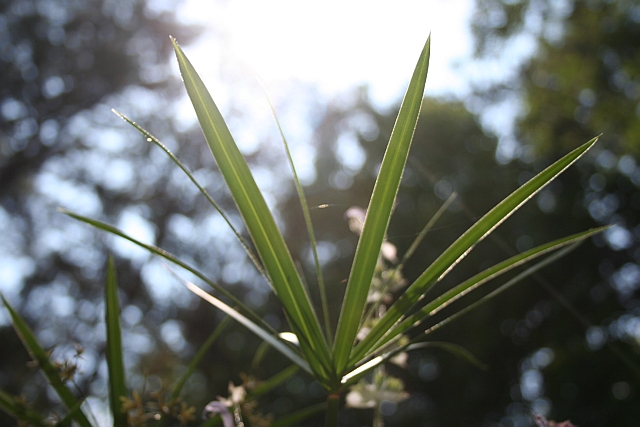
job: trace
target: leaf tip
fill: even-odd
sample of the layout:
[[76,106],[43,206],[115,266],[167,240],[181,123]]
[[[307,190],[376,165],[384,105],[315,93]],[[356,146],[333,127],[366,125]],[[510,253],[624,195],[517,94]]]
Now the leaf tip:
[[170,36],[170,39],[173,46],[174,50],[176,53],[177,54],[181,53],[182,51],[176,38],[172,36]]

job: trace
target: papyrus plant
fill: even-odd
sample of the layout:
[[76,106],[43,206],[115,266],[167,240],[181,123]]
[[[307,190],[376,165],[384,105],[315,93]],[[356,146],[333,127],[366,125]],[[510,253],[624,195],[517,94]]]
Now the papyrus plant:
[[[211,95],[176,41],[172,38],[183,81],[208,145],[241,215],[256,252],[252,251],[238,232],[233,229],[255,266],[266,279],[280,301],[289,325],[290,331],[275,331],[255,313],[227,290],[166,251],[139,241],[108,224],[67,212],[70,216],[131,241],[191,272],[213,289],[212,294],[188,282],[189,289],[242,324],[319,382],[326,391],[326,426],[336,426],[341,395],[361,378],[398,354],[425,340],[424,334],[411,334],[417,338],[407,339],[408,333],[456,300],[489,281],[519,266],[535,260],[534,264],[484,297],[445,317],[444,321],[430,327],[429,332],[510,286],[568,251],[602,229],[595,229],[565,237],[523,252],[491,267],[429,300],[424,295],[482,240],[521,206],[578,159],[596,142],[596,137],[558,160],[511,194],[482,217],[427,267],[373,323],[367,323],[366,335],[361,330],[370,311],[370,289],[385,237],[421,107],[429,63],[430,41],[426,42],[417,62],[388,144],[365,216],[335,331],[331,329],[321,266],[316,253],[317,281],[321,297],[319,302],[312,301],[285,241],[248,167]],[[307,225],[310,240],[315,253],[315,238],[305,197],[283,137]],[[152,141],[165,150],[223,216],[218,206],[181,163],[153,136],[130,120],[121,115]],[[297,345],[284,338],[281,332],[291,332],[296,339]],[[318,306],[323,316],[317,315]]]

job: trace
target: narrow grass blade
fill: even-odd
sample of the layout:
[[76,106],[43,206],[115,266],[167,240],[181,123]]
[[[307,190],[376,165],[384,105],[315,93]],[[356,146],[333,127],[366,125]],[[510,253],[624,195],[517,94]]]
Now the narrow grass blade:
[[107,341],[106,344],[106,355],[109,377],[109,401],[114,423],[114,427],[125,427],[127,423],[127,417],[126,413],[122,411],[121,397],[126,397],[127,393],[125,377],[125,371],[123,359],[120,318],[120,306],[118,296],[118,285],[114,261],[111,255],[108,260],[107,277],[105,296],[105,317]]
[[355,361],[363,357],[375,344],[382,336],[386,334],[401,317],[417,302],[427,290],[442,278],[483,239],[527,201],[578,159],[598,141],[596,137],[563,157],[526,183],[488,212],[461,236],[438,257],[389,309],[377,324],[373,326],[368,335],[356,346],[351,355],[351,360]]
[[326,403],[321,403],[299,410],[293,413],[275,420],[271,425],[271,427],[287,427],[300,425],[301,422],[314,415],[318,414],[322,412],[326,409]]
[[339,319],[334,346],[334,355],[337,372],[341,373],[345,370],[356,337],[383,240],[386,232],[406,161],[422,103],[430,56],[430,37],[424,46],[410,82],[381,165],[380,172],[375,184],[351,270]]
[[305,360],[304,360],[287,345],[278,338],[259,326],[243,315],[218,299],[212,296],[192,283],[187,282],[186,287],[194,293],[240,323],[241,324],[273,347],[294,363],[307,372],[312,373],[311,369]]
[[[380,356],[372,355],[372,359],[355,369],[344,377],[342,382],[346,384],[352,383],[375,367],[385,362],[399,353],[410,349],[423,343],[418,342],[426,335],[440,328],[470,311],[494,297],[553,262],[565,256],[579,246],[585,240],[578,240],[560,250],[535,264],[475,302],[454,313],[448,317],[426,330],[423,335],[419,335],[406,345],[397,347]],[[379,352],[385,352],[384,347],[388,347],[392,345],[394,340],[385,340],[385,346],[378,345],[374,353]]]
[[[43,372],[49,383],[58,395],[65,406],[69,409],[74,408],[79,402],[70,390],[64,384],[57,369],[51,363],[45,351],[38,342],[34,334],[22,318],[5,299],[3,295],[0,294],[1,299],[11,316],[13,325],[21,340],[35,362],[37,362],[39,369]],[[75,413],[74,420],[82,427],[92,427],[82,410]]]
[[222,116],[201,79],[174,39],[172,40],[184,83],[195,110],[206,140],[241,214],[277,295],[289,317],[295,333],[299,336],[304,336],[308,340],[301,340],[301,346],[314,371],[318,376],[325,377],[319,365],[331,366],[331,358],[316,315],[288,249],[262,194],[252,176],[247,164],[235,143]]
[[[401,260],[389,275],[387,281],[380,292],[382,294],[386,289],[389,282],[395,278],[397,273],[402,271],[406,263],[411,257],[426,235],[432,228],[438,220],[456,198],[458,193],[453,192],[444,203],[427,223],[413,242],[407,251],[406,251]],[[378,301],[371,305],[366,314],[362,319],[360,327],[362,327],[366,319],[370,319],[373,314],[379,307],[382,301]]]
[[418,349],[431,347],[440,348],[446,351],[467,361],[478,368],[484,371],[488,371],[488,366],[481,361],[465,348],[455,343],[435,341],[425,342],[412,344],[407,347],[406,351],[413,351]]
[[268,379],[259,383],[259,385],[254,388],[248,393],[251,398],[255,398],[271,390],[278,385],[292,376],[299,371],[299,367],[295,365],[291,365]]
[[[69,427],[73,424],[72,423],[76,416],[76,413],[80,412],[83,401],[78,401],[74,407],[69,409],[69,413],[61,420],[55,424],[55,427]],[[122,424],[123,427],[127,424]]]
[[379,348],[397,336],[403,334],[420,322],[433,315],[487,282],[539,257],[586,239],[605,230],[609,226],[605,226],[572,235],[544,244],[521,253],[495,265],[479,273],[442,294],[411,315],[395,326],[378,342],[374,348]]
[[38,413],[27,407],[23,403],[18,401],[17,399],[1,390],[0,391],[0,409],[13,418],[29,425],[40,427],[45,425],[44,420]]
[[454,191],[447,199],[444,203],[427,223],[405,253],[395,269],[391,276],[393,276],[396,271],[402,271],[407,261],[411,258],[426,235],[433,227],[438,220],[455,200],[458,194]]
[[317,243],[306,197],[302,186],[298,177],[294,162],[290,151],[289,146],[274,108],[263,88],[265,96],[270,107],[284,146],[289,164],[292,170],[295,185],[303,213],[304,218],[312,249],[316,270],[317,279],[321,301],[322,310],[325,329],[325,336],[328,342],[330,348],[332,345],[332,335],[329,310],[328,305],[325,284],[317,249]]
[[152,142],[164,151],[171,159],[187,176],[220,215],[235,235],[256,268],[268,282],[269,280],[262,266],[245,240],[233,225],[227,216],[221,208],[209,194],[200,184],[182,162],[160,141],[154,136],[135,122],[123,114],[112,108],[112,112],[130,124],[135,128],[145,137],[147,141]]
[[[263,341],[255,352],[250,366],[252,371],[259,369],[261,363],[270,348],[269,344]],[[279,338],[283,338],[281,333]]]
[[73,218],[106,232],[123,238],[145,249],[151,253],[159,256],[183,268],[196,276],[230,300],[233,304],[241,309],[257,323],[262,327],[276,335],[275,330],[259,316],[245,304],[224,288],[206,277],[203,273],[185,263],[172,254],[159,247],[141,242],[133,238],[117,228],[104,222],[89,218],[79,215],[58,207],[59,211]]
[[206,353],[230,322],[231,318],[226,316],[214,330],[200,348],[196,354],[191,360],[184,375],[179,379],[174,388],[170,397],[171,400],[178,398],[183,387],[188,379],[193,373],[200,362]]
[[440,347],[451,351],[457,355],[467,360],[481,369],[485,369],[487,365],[484,364],[464,348],[455,344],[438,342],[420,343],[411,342],[395,348],[380,355],[372,357],[370,360],[362,364],[345,375],[341,380],[342,390],[353,384],[379,366],[388,361],[400,353],[409,351],[429,346]]
[[424,333],[426,335],[438,329],[463,315],[491,299],[528,277],[550,264],[565,256],[570,252],[576,249],[583,241],[578,241],[564,248],[542,260],[525,270],[482,298],[460,310],[426,330]]

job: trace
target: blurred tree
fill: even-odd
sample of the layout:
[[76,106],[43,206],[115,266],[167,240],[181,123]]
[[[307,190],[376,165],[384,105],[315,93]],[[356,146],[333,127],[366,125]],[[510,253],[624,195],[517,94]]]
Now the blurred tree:
[[508,44],[523,46],[535,42],[535,53],[512,82],[492,88],[493,94],[510,93],[515,85],[521,94],[524,108],[518,127],[519,140],[538,153],[556,155],[575,146],[575,141],[587,139],[602,133],[602,140],[608,149],[620,154],[627,152],[637,155],[640,149],[640,131],[638,103],[640,96],[640,50],[637,43],[640,38],[640,7],[633,1],[574,0],[561,2],[547,1],[521,1],[479,0],[473,26],[477,41],[477,53],[484,58],[499,57]]
[[[555,158],[580,142],[602,133],[600,142],[592,154],[574,171],[569,171],[570,183],[540,196],[541,208],[550,212],[554,221],[572,214],[574,220],[582,222],[588,217],[600,223],[614,225],[598,243],[602,248],[595,257],[586,257],[581,265],[571,272],[574,289],[563,292],[569,306],[586,331],[584,338],[577,334],[567,337],[567,343],[555,336],[556,361],[549,366],[550,377],[545,379],[545,394],[556,418],[570,418],[576,425],[627,425],[638,417],[640,333],[630,325],[638,323],[639,255],[638,235],[640,171],[636,165],[640,144],[639,114],[640,86],[640,7],[635,1],[524,1],[478,0],[473,24],[477,42],[477,55],[484,60],[499,60],[503,52],[512,52],[519,47],[533,52],[512,79],[478,94],[474,111],[497,105],[507,99],[516,99],[521,112],[517,119],[513,137],[516,144],[514,155],[520,162]],[[531,369],[530,359],[523,362],[523,370]]]
[[[141,119],[158,123],[158,131],[176,131],[176,125],[165,118],[172,114],[168,103],[177,96],[180,85],[170,73],[167,61],[172,52],[169,33],[187,43],[201,30],[178,26],[173,13],[179,2],[110,1],[7,0],[0,4],[0,129],[0,250],[0,289],[33,324],[46,347],[57,346],[54,358],[72,358],[74,341],[90,348],[83,354],[85,375],[78,386],[86,392],[95,378],[104,334],[99,307],[102,298],[103,266],[106,247],[94,238],[95,233],[54,211],[58,205],[141,229],[151,241],[164,239],[171,212],[186,211],[184,192],[174,192],[174,197],[159,201],[172,179],[161,172],[162,162],[148,163],[148,146],[127,144],[130,136],[108,107],[119,107]],[[131,262],[122,264],[122,283],[127,295],[124,313],[129,313],[130,339],[139,341],[130,353],[132,365],[155,346],[145,334],[146,326],[156,330],[156,340],[171,313],[157,307],[142,286],[138,270],[145,258],[124,248],[118,254]],[[39,377],[25,372],[26,357],[11,328],[0,328],[2,338],[0,387],[15,394],[24,393],[30,402],[47,398]],[[174,336],[179,323],[173,322],[174,352],[179,352],[181,341]],[[163,224],[157,236],[152,221]],[[9,319],[2,313],[1,322],[6,327]],[[199,157],[191,147],[190,159]],[[3,425],[10,421],[0,418]]]

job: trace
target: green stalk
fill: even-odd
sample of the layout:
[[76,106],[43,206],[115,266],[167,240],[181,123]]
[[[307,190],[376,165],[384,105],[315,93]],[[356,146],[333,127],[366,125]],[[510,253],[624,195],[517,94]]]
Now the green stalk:
[[317,250],[317,243],[310,215],[306,197],[302,186],[299,180],[293,159],[286,139],[280,123],[277,117],[275,110],[268,97],[266,97],[273,115],[285,149],[290,166],[292,170],[295,185],[301,206],[311,245],[316,269],[317,278],[321,301],[324,324],[327,342],[329,347],[333,346],[328,304],[326,293],[326,288]]
[[327,397],[327,405],[325,419],[325,427],[338,427],[338,418],[340,397],[340,393],[330,393]]

